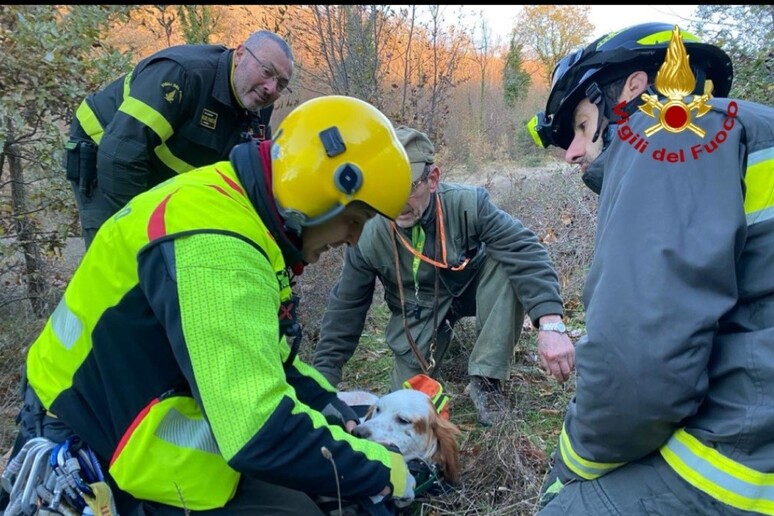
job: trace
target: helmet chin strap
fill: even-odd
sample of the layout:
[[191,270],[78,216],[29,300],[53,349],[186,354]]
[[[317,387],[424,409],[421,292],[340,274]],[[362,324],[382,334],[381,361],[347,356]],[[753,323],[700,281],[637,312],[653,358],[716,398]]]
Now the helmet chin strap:
[[592,139],[592,143],[596,142],[599,137],[602,125],[603,118],[608,114],[607,111],[608,110],[606,98],[603,94],[601,89],[596,82],[592,82],[586,89],[586,96],[589,101],[598,108],[598,116],[596,130]]
[[596,129],[592,139],[592,143],[596,143],[601,133],[603,140],[603,145],[602,150],[606,149],[612,140],[612,135],[611,133],[612,125],[608,123],[605,131],[602,131],[602,126],[605,119],[609,121],[612,120],[613,113],[606,98],[598,84],[593,81],[586,90],[586,96],[591,103],[597,106],[598,114]]
[[[606,97],[597,83],[593,81],[586,90],[587,97],[591,103],[596,105],[598,109],[597,127],[592,139],[592,143],[596,142],[601,134],[603,139],[602,151],[606,150],[613,138],[619,116],[615,113]],[[638,106],[644,103],[641,98],[640,94],[624,106],[623,110],[629,117],[636,111]],[[650,84],[645,93],[652,95],[657,95]],[[602,123],[606,119],[608,123],[603,132],[602,128]]]
[[[592,139],[592,143],[597,141],[600,135],[604,138],[601,152],[605,151],[613,140],[617,129],[619,117],[619,112],[614,112],[605,96],[595,81],[586,90],[588,100],[597,106],[598,110],[598,114],[597,127]],[[598,195],[601,191],[604,173],[603,165],[599,164],[596,167],[593,162],[582,176],[583,183]],[[641,96],[637,96],[624,106],[623,111],[627,116],[631,116],[644,101],[641,100]],[[602,131],[602,121],[608,120],[607,126]],[[647,92],[650,94],[655,94],[649,85]]]

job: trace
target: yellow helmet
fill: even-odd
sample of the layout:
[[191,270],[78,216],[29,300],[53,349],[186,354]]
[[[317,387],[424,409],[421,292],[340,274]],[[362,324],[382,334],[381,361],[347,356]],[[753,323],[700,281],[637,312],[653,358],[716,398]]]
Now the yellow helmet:
[[287,115],[276,129],[271,151],[273,184],[273,192],[281,214],[290,228],[298,230],[302,227],[319,224],[337,215],[351,202],[360,200],[391,220],[399,215],[410,194],[411,174],[409,159],[392,125],[385,115],[373,106],[354,97],[332,95],[320,97],[304,102]]

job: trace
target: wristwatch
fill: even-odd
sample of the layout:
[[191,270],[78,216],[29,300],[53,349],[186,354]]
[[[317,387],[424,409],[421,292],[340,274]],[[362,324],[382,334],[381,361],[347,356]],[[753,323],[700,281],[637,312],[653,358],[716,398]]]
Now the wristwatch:
[[541,324],[539,327],[539,331],[551,331],[561,333],[566,333],[567,328],[564,323],[560,321],[560,322],[549,323]]

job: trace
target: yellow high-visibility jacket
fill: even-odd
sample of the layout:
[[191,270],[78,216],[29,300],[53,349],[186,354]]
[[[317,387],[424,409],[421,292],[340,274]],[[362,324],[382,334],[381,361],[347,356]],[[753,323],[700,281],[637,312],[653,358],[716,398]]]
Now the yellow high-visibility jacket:
[[297,358],[285,367],[290,349],[279,327],[280,304],[292,296],[279,236],[272,233],[255,206],[266,205],[268,179],[255,161],[247,168],[225,161],[175,177],[138,196],[102,226],[43,331],[29,351],[27,366],[29,381],[44,405],[97,452],[118,487],[136,498],[197,510],[224,506],[232,496],[242,473],[313,494],[337,495],[337,483],[330,460],[320,453],[324,446],[331,452],[341,476],[338,480],[342,497],[374,496],[390,483],[395,493],[404,491],[408,471],[401,456],[376,443],[353,437],[337,426],[330,426],[319,411],[336,398],[334,389],[315,370]]

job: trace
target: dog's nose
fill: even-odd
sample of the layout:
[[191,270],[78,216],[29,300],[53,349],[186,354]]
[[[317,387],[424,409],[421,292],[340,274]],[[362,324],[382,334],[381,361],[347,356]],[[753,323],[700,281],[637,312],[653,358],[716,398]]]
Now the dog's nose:
[[352,434],[359,437],[364,438],[368,438],[371,436],[371,432],[368,428],[361,425],[356,427],[352,430]]

